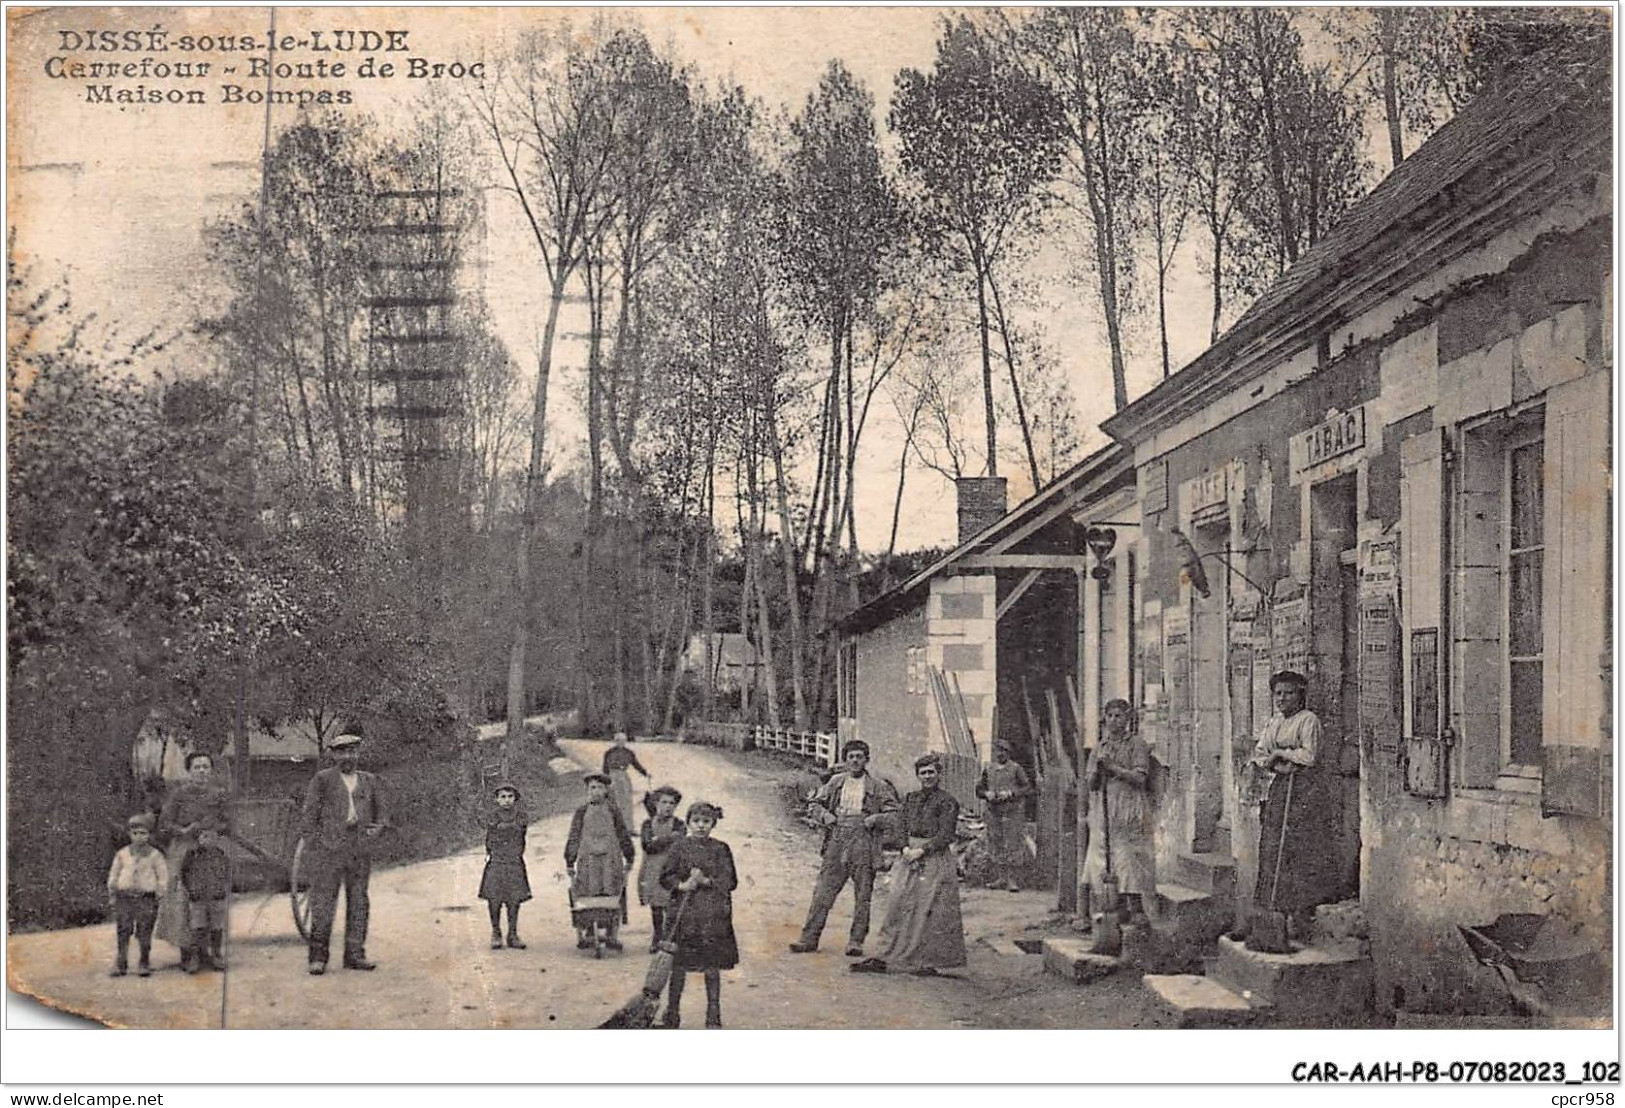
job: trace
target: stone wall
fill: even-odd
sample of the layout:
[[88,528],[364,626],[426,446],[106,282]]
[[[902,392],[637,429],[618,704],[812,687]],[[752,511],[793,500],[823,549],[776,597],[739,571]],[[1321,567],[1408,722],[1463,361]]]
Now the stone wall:
[[924,664],[926,649],[926,608],[922,606],[896,617],[857,638],[857,712],[855,733],[842,738],[858,737],[870,745],[873,769],[903,790],[913,787],[913,760],[931,746],[935,714]]

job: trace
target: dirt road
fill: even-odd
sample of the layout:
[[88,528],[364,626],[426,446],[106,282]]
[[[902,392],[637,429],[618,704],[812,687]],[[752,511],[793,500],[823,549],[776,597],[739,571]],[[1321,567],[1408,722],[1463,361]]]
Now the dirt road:
[[[368,954],[381,964],[373,973],[331,969],[325,977],[310,977],[284,895],[246,894],[233,908],[229,974],[185,975],[173,947],[156,942],[153,977],[108,978],[113,942],[111,924],[10,938],[8,948],[11,988],[117,1027],[221,1027],[223,997],[226,1026],[245,1028],[593,1028],[640,988],[651,929],[647,912],[634,906],[624,954],[597,961],[576,949],[569,923],[562,850],[568,815],[533,823],[526,856],[535,897],[523,910],[520,927],[529,949],[491,951],[485,905],[476,898],[484,852],[476,850],[374,873]],[[849,892],[831,915],[821,953],[799,956],[786,951],[801,924],[817,867],[816,836],[787,817],[775,786],[781,771],[770,765],[704,748],[640,743],[635,749],[656,783],[675,785],[689,801],[706,798],[726,809],[716,834],[733,848],[741,885],[734,902],[741,966],[724,976],[723,1016],[729,1028],[1136,1027],[1144,1004],[1134,974],[1079,989],[1042,974],[1037,957],[998,953],[982,940],[1015,932],[1044,916],[1053,894],[965,890],[965,918],[972,964],[952,979],[853,976],[841,951],[850,917]],[[566,742],[565,749],[581,765],[596,767],[603,743]],[[685,1003],[685,1027],[699,1024],[704,995],[695,980]],[[877,890],[875,932],[883,909]]]

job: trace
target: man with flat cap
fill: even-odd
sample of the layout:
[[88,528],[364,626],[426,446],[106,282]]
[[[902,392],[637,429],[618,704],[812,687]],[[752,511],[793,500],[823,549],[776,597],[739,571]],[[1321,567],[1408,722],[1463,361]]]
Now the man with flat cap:
[[376,775],[358,769],[362,737],[343,733],[328,744],[336,764],[316,773],[307,790],[301,814],[301,834],[310,864],[309,974],[318,975],[326,972],[339,887],[343,884],[346,906],[343,964],[346,969],[373,970],[377,965],[365,957],[365,945],[369,914],[368,890],[373,847],[378,835],[389,825],[382,787]]

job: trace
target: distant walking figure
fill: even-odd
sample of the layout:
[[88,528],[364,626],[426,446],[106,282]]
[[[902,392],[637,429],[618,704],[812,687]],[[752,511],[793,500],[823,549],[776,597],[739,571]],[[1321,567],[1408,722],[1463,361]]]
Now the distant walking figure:
[[623,823],[629,828],[633,826],[633,791],[627,767],[635,769],[648,781],[650,775],[627,744],[628,737],[625,732],[615,732],[611,746],[603,755],[601,770],[610,782],[610,790],[615,806],[619,810]]
[[814,794],[808,809],[825,826],[821,866],[808,915],[799,939],[789,946],[793,953],[808,953],[816,950],[831,907],[849,880],[854,888],[854,911],[846,953],[852,957],[861,956],[869,928],[874,880],[892,816],[899,806],[896,790],[888,781],[868,772],[869,747],[859,739],[846,744],[843,754],[846,770],[836,774]]

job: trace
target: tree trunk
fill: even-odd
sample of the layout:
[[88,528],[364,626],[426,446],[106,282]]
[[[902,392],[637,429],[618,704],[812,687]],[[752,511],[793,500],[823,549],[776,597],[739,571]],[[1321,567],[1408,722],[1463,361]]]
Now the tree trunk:
[[987,459],[985,469],[986,476],[997,476],[997,445],[988,313],[985,288],[986,274],[980,259],[980,251],[974,251],[973,264],[976,270],[976,288],[981,352]]
[[1398,27],[1401,13],[1396,9],[1383,8],[1378,11],[1380,43],[1382,58],[1384,107],[1388,133],[1392,166],[1397,167],[1404,158],[1402,122],[1400,115],[1397,72]]
[[797,730],[806,730],[809,724],[803,677],[803,667],[805,647],[800,605],[797,547],[793,521],[790,513],[787,483],[784,470],[782,441],[778,433],[776,400],[769,388],[768,434],[773,457],[775,483],[781,534],[781,554],[791,637],[789,648],[792,676],[792,690]]
[[[1166,380],[1170,375],[1170,357],[1166,309],[1166,296],[1167,266],[1163,265],[1159,256],[1158,278],[1158,314],[1162,376]],[[1159,255],[1162,251],[1159,245]]]
[[545,444],[547,393],[558,320],[565,290],[564,280],[556,280],[552,288],[538,360],[538,367],[532,418],[530,458],[527,466],[521,523],[517,540],[512,637],[509,658],[506,743],[512,745],[522,735],[526,696],[528,621],[534,601],[530,554],[538,529],[538,515]]
[[993,295],[995,315],[999,328],[1021,432],[1035,492],[1042,486],[1042,480],[1016,369],[1015,356],[1010,334],[1009,324],[1002,307],[1002,297],[990,268],[986,282]]

